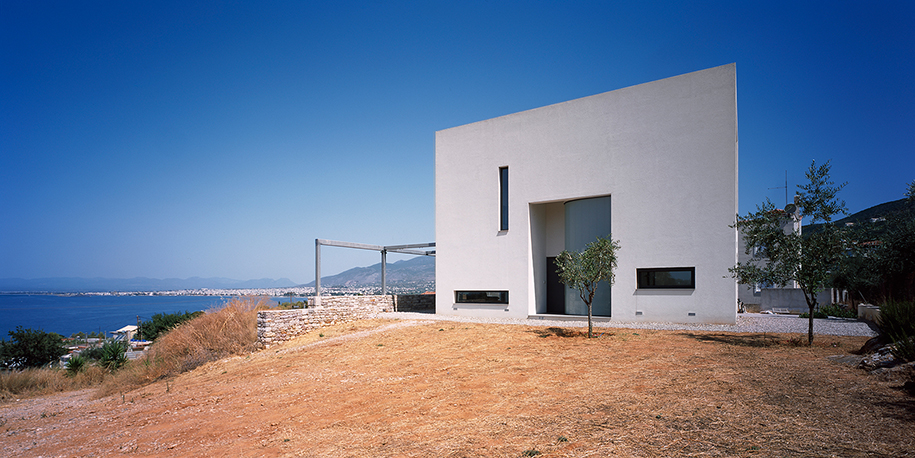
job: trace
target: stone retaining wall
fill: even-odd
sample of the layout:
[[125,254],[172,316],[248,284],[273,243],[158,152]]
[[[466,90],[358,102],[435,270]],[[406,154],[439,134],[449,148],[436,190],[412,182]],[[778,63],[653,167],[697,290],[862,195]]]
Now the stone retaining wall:
[[435,309],[435,294],[405,294],[403,295],[394,295],[394,311],[403,312],[426,312],[426,311],[434,313]]
[[383,312],[404,311],[434,310],[434,295],[387,295],[385,296],[321,296],[320,306],[314,306],[314,297],[308,299],[308,308],[287,310],[262,310],[257,313],[257,334],[259,343],[267,347],[290,340],[311,330],[338,323],[372,318]]

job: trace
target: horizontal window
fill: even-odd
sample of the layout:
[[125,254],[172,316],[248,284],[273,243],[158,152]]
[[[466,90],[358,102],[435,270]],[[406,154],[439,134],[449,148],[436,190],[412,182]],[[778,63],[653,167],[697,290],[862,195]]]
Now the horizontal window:
[[455,291],[455,303],[480,303],[503,304],[508,304],[508,291]]
[[649,268],[637,269],[637,280],[639,289],[664,288],[674,288],[695,289],[695,267],[678,267],[676,268]]

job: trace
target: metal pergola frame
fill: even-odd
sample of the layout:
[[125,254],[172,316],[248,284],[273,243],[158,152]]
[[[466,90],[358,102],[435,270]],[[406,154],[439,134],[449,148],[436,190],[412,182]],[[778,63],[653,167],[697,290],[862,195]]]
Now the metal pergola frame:
[[386,256],[388,252],[421,256],[435,256],[435,250],[423,251],[417,248],[435,248],[435,242],[412,244],[381,246],[351,242],[347,242],[321,239],[315,239],[315,305],[320,305],[321,289],[320,285],[321,269],[321,246],[329,246],[377,251],[381,252],[382,286],[382,295],[387,295],[386,282]]

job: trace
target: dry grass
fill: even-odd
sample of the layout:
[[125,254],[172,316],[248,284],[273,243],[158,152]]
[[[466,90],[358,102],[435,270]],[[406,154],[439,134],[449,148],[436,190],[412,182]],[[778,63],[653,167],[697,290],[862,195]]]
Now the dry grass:
[[68,376],[64,370],[40,368],[17,371],[0,372],[0,401],[5,401],[17,398],[26,398],[45,395],[58,392],[77,390],[98,385],[104,380],[106,372],[98,367],[92,366],[87,368],[74,377]]
[[568,457],[742,456],[883,457],[914,456],[915,399],[899,389],[899,384],[829,359],[861,348],[865,337],[822,337],[811,347],[794,345],[797,334],[739,334],[697,331],[608,330],[595,339],[583,338],[579,329],[444,322],[421,323],[374,320],[336,325],[266,350],[224,358],[130,392],[95,400],[69,393],[0,406],[0,434],[4,434],[4,451],[11,456],[112,456],[129,453],[141,456],[302,456],[517,457],[521,456]]
[[235,298],[222,307],[208,312],[198,317],[183,323],[157,339],[145,355],[130,363],[104,382],[96,395],[102,397],[131,390],[153,382],[162,378],[191,370],[208,362],[217,360],[226,356],[252,351],[257,340],[256,319],[256,310],[269,308],[266,298]]
[[0,372],[0,401],[46,395],[59,392],[79,390],[101,385],[97,395],[103,396],[136,388],[165,377],[190,370],[208,362],[230,355],[253,350],[253,346],[256,341],[256,310],[269,307],[265,298],[235,298],[223,307],[209,312],[176,328],[158,339],[146,356],[130,363],[119,371],[113,374],[95,365],[89,365],[76,376],[68,376],[65,370],[41,368],[18,371]]

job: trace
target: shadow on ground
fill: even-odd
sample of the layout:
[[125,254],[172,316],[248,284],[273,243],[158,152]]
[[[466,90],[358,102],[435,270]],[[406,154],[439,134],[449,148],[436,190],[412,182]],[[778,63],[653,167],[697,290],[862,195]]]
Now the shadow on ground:
[[[583,337],[587,338],[587,330],[562,328],[560,327],[547,327],[549,328],[531,330],[530,332],[534,333],[543,338],[550,337],[577,338]],[[596,331],[593,334],[595,338],[611,336],[615,334],[604,331],[600,332]]]
[[743,334],[739,335],[731,334],[714,334],[702,333],[702,334],[686,332],[681,335],[694,339],[700,342],[715,342],[748,347],[768,347],[778,345],[782,342],[778,336],[769,334]]

